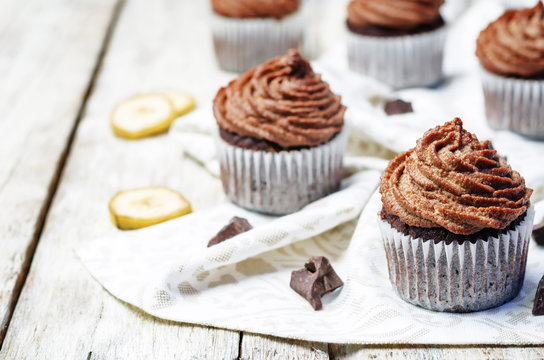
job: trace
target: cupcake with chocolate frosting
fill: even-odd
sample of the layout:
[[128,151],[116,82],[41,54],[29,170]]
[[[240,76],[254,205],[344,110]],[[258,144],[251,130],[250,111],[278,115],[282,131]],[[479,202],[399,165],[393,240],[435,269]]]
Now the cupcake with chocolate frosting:
[[314,73],[310,65],[297,50],[289,50],[285,56],[275,58],[250,70],[218,91],[213,103],[214,114],[219,128],[217,143],[223,186],[228,198],[242,207],[270,214],[284,214],[296,211],[305,205],[336,190],[340,182],[342,170],[342,160],[347,138],[343,120],[345,109],[339,96],[332,93],[327,83],[321,80],[320,75]]
[[226,71],[243,72],[271,58],[282,55],[290,48],[299,48],[302,44],[305,18],[302,9],[301,0],[211,0],[212,10],[212,29],[215,53],[220,67]]
[[477,40],[476,54],[482,66],[482,77],[487,120],[491,127],[498,129],[508,129],[530,137],[544,138],[544,5],[540,0],[535,7],[527,9],[506,11],[503,15],[489,25],[480,34]]
[[463,122],[458,118],[450,122],[427,131],[414,148],[399,155],[390,162],[382,177],[380,189],[383,207],[381,211],[379,224],[387,257],[390,279],[398,295],[406,301],[434,311],[465,312],[478,311],[502,305],[517,295],[523,283],[529,241],[531,234],[534,212],[530,204],[531,189],[526,187],[524,179],[506,163],[505,158],[500,157],[488,141],[479,141],[476,136],[463,129]]
[[439,82],[443,76],[442,69],[443,52],[446,33],[444,21],[441,16],[439,10],[445,0],[352,0],[348,6],[347,26],[349,35],[348,40],[348,61],[351,69],[374,78],[396,88],[433,85]]

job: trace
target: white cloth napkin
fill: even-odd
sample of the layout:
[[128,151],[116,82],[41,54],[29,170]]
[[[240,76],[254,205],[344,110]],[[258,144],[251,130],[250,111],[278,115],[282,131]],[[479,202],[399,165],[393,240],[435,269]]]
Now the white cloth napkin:
[[[338,198],[349,207],[350,199],[362,207],[377,181],[377,172],[369,171],[356,176],[345,190],[298,213],[295,217],[305,219],[307,228],[294,219],[280,218],[274,220],[226,204],[207,212],[197,213],[149,228],[95,241],[78,250],[78,254],[92,275],[114,296],[160,318],[177,321],[313,341],[345,343],[476,344],[538,344],[544,341],[543,318],[530,315],[537,282],[544,271],[544,251],[531,242],[525,283],[520,295],[508,304],[492,310],[470,314],[451,314],[428,311],[404,302],[394,293],[389,282],[385,258],[377,224],[377,214],[381,206],[378,192],[374,193],[359,220],[353,238],[353,221],[301,242],[292,241],[332,226],[334,216],[321,217],[339,212]],[[323,298],[324,309],[316,313],[305,300],[289,288],[290,273],[315,254],[328,257],[345,284],[342,289]],[[258,228],[216,246],[217,251],[205,248],[208,239],[233,215],[244,216]],[[218,247],[222,245],[234,249],[230,258],[217,263],[202,255],[231,253]],[[275,238],[266,234],[277,234],[284,229],[286,238],[275,244]],[[537,219],[544,217],[544,202],[536,205]],[[272,250],[238,261],[268,247]],[[200,261],[202,268],[193,269]],[[327,219],[323,225],[319,219]]]
[[[343,190],[311,205],[297,213],[280,218],[271,218],[246,211],[229,204],[137,231],[119,232],[117,236],[93,241],[79,249],[77,253],[91,274],[113,295],[155,316],[166,319],[313,341],[349,343],[474,344],[536,344],[544,342],[544,318],[530,315],[536,284],[544,272],[544,251],[531,242],[525,283],[519,297],[499,308],[472,314],[435,313],[405,303],[396,296],[389,282],[384,252],[377,225],[377,213],[380,207],[379,195],[375,193],[367,203],[378,182],[379,172],[387,163],[381,159],[351,157],[345,160],[351,171],[362,170],[345,182]],[[314,68],[330,83],[334,91],[343,94],[343,101],[349,108],[346,118],[353,139],[370,137],[385,147],[397,152],[411,148],[426,129],[459,116],[464,119],[466,128],[481,137],[492,139],[494,145],[527,180],[528,184],[536,190],[534,201],[544,195],[544,167],[540,157],[544,152],[544,143],[529,140],[511,133],[491,131],[485,123],[477,60],[474,56],[474,43],[479,30],[504,10],[496,1],[480,1],[452,25],[446,53],[447,82],[437,89],[411,89],[395,92],[382,85],[352,73],[347,68],[344,46],[339,46],[314,64]],[[327,256],[345,284],[343,288],[323,298],[324,309],[316,313],[305,300],[289,288],[290,273],[315,254]],[[171,137],[192,157],[217,176],[218,167],[211,135],[215,127],[210,104],[203,104],[202,108],[178,120],[171,130]],[[246,217],[256,228],[209,249],[206,242],[234,215]],[[387,117],[376,103],[390,97],[412,101],[416,113]],[[544,217],[544,202],[536,205],[536,222]],[[350,221],[366,204],[353,235],[355,220]]]

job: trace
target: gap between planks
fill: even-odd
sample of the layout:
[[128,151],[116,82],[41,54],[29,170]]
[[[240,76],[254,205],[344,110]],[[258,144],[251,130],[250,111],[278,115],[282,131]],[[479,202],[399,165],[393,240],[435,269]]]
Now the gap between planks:
[[5,326],[0,329],[0,351],[2,348],[6,333],[10,325],[11,319],[23,288],[40,238],[44,227],[45,222],[62,176],[65,165],[70,153],[78,126],[84,114],[88,100],[93,91],[96,80],[98,78],[105,55],[107,51],[114,31],[126,0],[117,0],[115,5],[109,22],[88,84],[83,96],[72,127],[65,146],[60,156],[54,173],[48,188],[48,192],[39,214],[34,232],[30,243],[25,254],[25,259],[11,295],[10,306],[8,310],[8,315]]
[[[51,203],[55,196],[59,182],[62,177],[65,164],[72,148],[72,144],[81,119],[84,115],[88,99],[93,92],[94,83],[98,76],[103,60],[108,48],[111,37],[126,0],[118,0],[116,4],[106,31],[91,77],[75,119],[65,147],[60,157],[56,170],[52,179],[48,190],[48,194],[40,213],[40,217],[27,252],[25,256],[24,268],[19,277],[16,288],[13,294],[14,301],[9,311],[10,317],[7,324],[8,327],[15,306],[25,282],[34,254],[37,245],[41,235],[46,218],[48,214]],[[410,346],[406,345],[397,347],[389,345],[371,346],[365,347],[369,350],[378,348],[383,350],[394,349],[398,350],[413,349],[424,349],[428,347],[424,346]],[[239,332],[240,335],[239,342],[238,358],[242,357],[245,354],[242,352],[244,339],[249,342],[254,337],[265,338],[265,336],[259,336],[248,333]],[[331,359],[335,358],[335,352],[336,345],[325,345],[325,351],[328,351],[328,355]],[[3,333],[0,333],[0,350],[4,338]],[[286,339],[277,339],[271,343],[276,341],[281,342],[290,342]],[[312,350],[311,343],[302,342],[310,349],[308,350]],[[93,353],[91,350],[88,354],[88,360],[92,357]],[[362,346],[354,346],[358,349],[366,349]],[[337,347],[351,347],[344,345],[340,345]],[[325,356],[324,352],[320,352],[321,355]]]

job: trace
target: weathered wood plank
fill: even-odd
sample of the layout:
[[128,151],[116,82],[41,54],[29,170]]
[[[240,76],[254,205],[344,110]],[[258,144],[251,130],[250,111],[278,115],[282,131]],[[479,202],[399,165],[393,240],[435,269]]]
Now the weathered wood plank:
[[243,360],[291,359],[296,360],[300,359],[313,360],[322,360],[329,359],[327,344],[286,339],[279,338],[248,333],[243,333],[240,354],[240,358]]
[[3,0],[0,5],[0,205],[0,335],[1,344],[15,303],[27,271],[43,221],[43,216],[48,206],[51,192],[56,182],[58,164],[63,162],[63,154],[91,80],[110,20],[117,0],[52,0],[47,2],[36,0]]
[[124,6],[91,96],[88,102],[49,214],[24,287],[17,305],[0,354],[0,358],[35,359],[137,359],[192,358],[227,359],[237,358],[239,349],[239,332],[170,323],[153,318],[113,298],[89,275],[72,250],[83,242],[118,231],[110,222],[107,207],[108,200],[119,190],[149,185],[164,185],[180,191],[186,196],[196,210],[211,206],[223,198],[220,182],[192,161],[184,159],[166,135],[138,141],[127,141],[113,136],[109,124],[109,113],[117,102],[136,93],[166,89],[180,89],[196,95],[200,102],[211,97],[220,85],[226,82],[232,75],[220,73],[215,66],[205,14],[207,2],[190,0],[127,0]]
[[395,346],[389,347],[386,345],[378,346],[344,345],[330,344],[330,354],[332,359],[339,360],[374,359],[389,359],[422,360],[441,359],[463,360],[486,359],[536,359],[544,357],[544,348],[538,347],[484,347],[475,346],[471,347],[423,346],[415,346],[411,347]]
[[[72,151],[49,215],[35,257],[0,354],[0,358],[35,359],[48,358],[110,359],[167,358],[196,359],[230,359],[241,355],[243,359],[291,358],[328,359],[327,345],[286,340],[244,333],[241,343],[238,332],[177,324],[156,319],[114,299],[92,280],[74,255],[72,249],[82,242],[115,232],[109,221],[106,203],[117,190],[146,185],[166,185],[183,192],[197,209],[211,206],[223,196],[219,182],[192,162],[182,159],[164,136],[130,143],[114,137],[109,129],[108,114],[117,101],[134,93],[167,88],[184,90],[194,93],[204,107],[218,86],[224,84],[230,76],[217,71],[213,61],[205,15],[205,1],[183,0],[128,0],[96,86],[78,130]],[[491,349],[465,348],[392,348],[330,345],[331,358],[343,359],[376,357],[433,358],[490,358],[539,357],[543,354],[536,348]]]

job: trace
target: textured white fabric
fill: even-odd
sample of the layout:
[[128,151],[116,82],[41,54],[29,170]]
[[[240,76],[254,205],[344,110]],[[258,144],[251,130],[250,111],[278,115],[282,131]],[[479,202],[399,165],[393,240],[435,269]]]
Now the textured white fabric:
[[[207,212],[199,212],[142,230],[121,233],[117,236],[91,242],[77,252],[90,273],[114,296],[160,318],[306,340],[345,343],[488,344],[538,344],[544,341],[544,317],[535,317],[530,314],[537,282],[544,273],[544,252],[531,241],[525,282],[519,296],[509,303],[496,309],[470,314],[451,314],[430,312],[404,302],[394,293],[388,278],[386,261],[377,221],[377,214],[381,206],[377,192],[366,202],[378,183],[379,172],[385,165],[384,159],[346,158],[346,163],[361,171],[344,183],[344,190],[315,203],[295,214],[280,218],[268,218],[225,203]],[[485,123],[480,81],[477,74],[478,64],[474,54],[474,44],[478,31],[502,12],[503,8],[493,1],[481,1],[453,25],[446,47],[446,83],[438,89],[410,89],[394,92],[382,85],[348,71],[344,45],[338,47],[314,64],[349,108],[346,118],[353,139],[369,137],[393,151],[402,151],[412,147],[425,130],[458,116],[464,119],[466,128],[483,139],[491,138],[494,145],[525,178],[535,191],[534,202],[544,195],[544,167],[540,158],[544,152],[544,142],[531,141],[511,133],[493,131]],[[289,288],[290,273],[314,255],[326,255],[346,285],[341,290],[324,297],[324,309],[316,313],[305,300]],[[208,104],[179,120],[171,130],[172,139],[183,146],[187,154],[204,165],[213,174],[219,173],[211,133],[215,124]],[[247,217],[256,229],[209,249],[206,242],[234,215]],[[412,102],[416,113],[386,117],[378,102],[389,97],[399,97]],[[544,215],[544,203],[537,203],[535,220],[540,221]],[[365,206],[354,234],[355,216]]]

